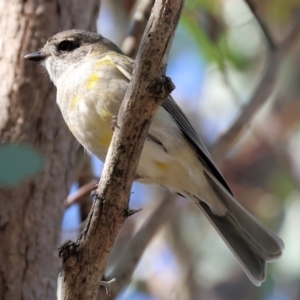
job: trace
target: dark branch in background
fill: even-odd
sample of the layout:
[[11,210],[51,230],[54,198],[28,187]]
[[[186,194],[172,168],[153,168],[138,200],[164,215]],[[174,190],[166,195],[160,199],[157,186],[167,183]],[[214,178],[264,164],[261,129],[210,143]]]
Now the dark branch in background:
[[138,2],[136,9],[134,13],[130,31],[128,35],[125,39],[122,46],[122,50],[124,54],[132,58],[135,58],[137,54],[142,38],[146,25],[150,16],[151,11],[154,4],[154,0],[142,0]]
[[[269,49],[270,50],[268,56],[265,70],[261,80],[247,105],[244,106],[239,116],[225,133],[221,135],[214,145],[210,149],[212,155],[216,160],[224,156],[230,149],[238,139],[249,124],[252,118],[258,110],[267,100],[273,91],[276,81],[277,72],[283,60],[295,44],[300,32],[300,18],[298,14],[292,28],[285,38],[277,47],[273,47],[274,43],[270,35],[268,30],[266,30],[266,25],[263,25],[262,29],[267,38]],[[256,19],[257,19],[260,25],[265,23],[255,14]],[[251,1],[251,10],[255,13],[255,10]]]
[[[86,187],[86,185],[90,183],[94,179],[92,163],[91,158],[86,152],[81,144],[76,153],[75,174],[75,182],[78,182],[79,189],[77,193]],[[92,205],[92,200],[88,194],[82,196],[79,202],[80,212],[80,222],[85,221],[91,209]],[[69,201],[64,204],[70,203],[70,196],[66,199]],[[94,185],[94,189],[97,187]]]
[[185,206],[184,210],[176,210],[175,212],[169,220],[168,233],[168,239],[171,247],[175,256],[176,256],[176,260],[180,269],[180,284],[176,288],[174,292],[174,296],[178,299],[184,298],[185,300],[200,299],[203,297],[202,290],[201,286],[197,283],[195,256],[192,250],[188,244],[182,232],[182,222],[179,221],[182,215],[191,215],[189,206]]
[[255,4],[254,4],[253,0],[245,0],[249,8],[253,14],[261,29],[267,42],[269,50],[273,52],[276,48],[276,44],[271,34],[269,29],[264,20],[256,10]]
[[119,128],[115,129],[102,174],[97,193],[98,198],[93,205],[84,230],[76,243],[70,242],[60,248],[60,256],[62,260],[62,300],[88,300],[95,299],[97,295],[100,281],[103,276],[106,263],[119,231],[128,215],[128,202],[140,155],[152,117],[156,109],[174,88],[170,80],[164,76],[168,54],[183,6],[183,0],[156,0],[152,13],[146,28],[134,67],[133,76],[119,112],[118,123]]
[[[72,205],[76,203],[78,203],[80,204],[85,201],[86,197],[89,197],[90,197],[91,192],[97,188],[97,183],[100,181],[98,180],[94,180],[81,186],[76,192],[68,196],[65,202],[65,209],[69,208]],[[91,202],[91,199],[89,198],[90,200]]]
[[177,196],[165,191],[163,196],[155,210],[153,211],[149,217],[144,223],[138,232],[134,236],[123,253],[121,259],[107,277],[108,279],[117,278],[116,283],[112,287],[111,293],[114,298],[128,285],[131,279],[133,273],[141,257],[151,240],[158,231],[166,221],[170,219],[174,213],[174,210],[176,210],[175,200]]

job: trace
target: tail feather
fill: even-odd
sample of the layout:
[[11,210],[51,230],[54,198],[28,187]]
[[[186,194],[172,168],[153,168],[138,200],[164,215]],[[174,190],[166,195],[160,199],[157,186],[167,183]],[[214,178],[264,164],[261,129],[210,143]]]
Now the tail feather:
[[228,214],[223,217],[217,216],[212,213],[208,205],[201,201],[198,201],[197,205],[214,227],[235,256],[243,269],[249,278],[256,286],[260,286],[266,277],[266,261],[261,258],[249,245],[248,241],[244,239],[244,236],[237,230],[237,226],[232,218]]
[[259,253],[262,258],[269,262],[273,261],[277,259],[281,256],[284,245],[283,241],[270,230],[260,222],[253,216],[231,195],[226,191],[223,187],[214,177],[214,176],[207,172],[205,172],[206,177],[214,192],[218,198],[227,209],[228,213],[232,216],[240,230],[244,233],[245,237],[256,251]]
[[251,215],[221,184],[211,173],[205,170],[204,172],[207,180],[212,190],[221,203],[226,207],[227,212],[225,216],[218,216],[212,213],[208,205],[196,196],[192,197],[195,203],[206,216],[215,228],[236,257],[247,275],[255,285],[260,286],[266,277],[266,263],[278,259],[281,255],[284,248],[284,244],[281,239]]

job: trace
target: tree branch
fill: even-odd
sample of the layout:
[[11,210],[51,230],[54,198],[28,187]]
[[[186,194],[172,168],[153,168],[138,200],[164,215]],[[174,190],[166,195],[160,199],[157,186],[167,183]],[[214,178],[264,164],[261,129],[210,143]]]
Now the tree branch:
[[115,129],[102,174],[98,189],[98,199],[94,203],[84,230],[76,243],[70,243],[60,248],[60,255],[62,262],[63,275],[62,282],[62,300],[84,300],[96,298],[107,260],[120,229],[126,218],[128,210],[127,206],[140,155],[152,117],[156,109],[175,87],[165,75],[166,63],[169,50],[182,9],[184,0],[156,0],[152,13],[146,28],[134,67],[133,76],[120,109],[118,119],[118,128]]
[[270,51],[265,70],[260,82],[257,87],[249,102],[245,105],[240,114],[228,130],[228,131],[221,135],[210,150],[212,155],[215,159],[222,157],[227,153],[244,131],[254,115],[257,111],[268,99],[274,89],[278,69],[287,54],[295,44],[300,33],[300,17],[297,16],[292,28],[286,37],[280,45],[272,51]]
[[99,181],[94,180],[80,187],[76,192],[71,195],[69,195],[65,201],[65,209],[69,208],[71,206],[76,203],[81,203],[81,201],[84,201],[87,196],[89,197],[91,192],[97,188],[97,182]]
[[181,215],[190,215],[189,207],[185,207],[186,211],[182,210],[176,210],[176,211],[169,220],[168,233],[168,242],[171,247],[176,258],[176,261],[180,270],[180,274],[179,283],[174,291],[177,299],[183,298],[187,300],[197,299],[201,299],[203,295],[201,295],[202,290],[196,279],[196,271],[195,256],[192,250],[188,244],[182,233],[182,224],[179,220]]
[[268,47],[270,51],[274,51],[276,48],[277,47],[275,42],[268,27],[263,18],[257,13],[255,5],[253,1],[254,0],[245,0],[249,8],[253,14],[261,29],[264,35],[268,45]]
[[[74,174],[74,181],[78,183],[79,189],[76,194],[78,195],[79,190],[82,191],[82,188],[89,184],[93,181],[95,181],[93,171],[91,156],[88,155],[82,145],[80,145],[76,153],[76,158]],[[82,196],[78,199],[78,203],[80,208],[80,222],[84,222],[87,218],[92,206],[92,200],[89,193],[87,193],[84,196],[82,192]],[[94,189],[96,189],[96,185],[94,183]],[[99,182],[99,179],[95,182],[95,183]],[[68,196],[69,201],[71,196]],[[66,204],[69,202],[65,202],[65,206]]]
[[128,35],[125,39],[122,45],[122,50],[124,54],[132,58],[135,58],[137,54],[141,41],[145,27],[150,16],[151,10],[154,4],[154,0],[141,0],[138,4],[133,16],[133,23],[132,23],[130,31]]

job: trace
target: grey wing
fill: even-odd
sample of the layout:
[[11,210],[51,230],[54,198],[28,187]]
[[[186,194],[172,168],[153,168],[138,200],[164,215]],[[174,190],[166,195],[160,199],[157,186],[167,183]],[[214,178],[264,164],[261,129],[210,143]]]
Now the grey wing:
[[[169,113],[173,118],[178,125],[180,129],[189,141],[195,148],[198,154],[198,158],[203,164],[211,173],[226,189],[231,195],[232,193],[228,185],[216,166],[211,157],[211,156],[203,143],[200,139],[192,126],[183,112],[170,95],[162,104],[162,105]],[[114,62],[120,71],[130,80],[132,74],[134,61],[127,57],[122,56],[122,59],[116,56],[113,57]]]
[[183,134],[186,136],[191,143],[196,149],[198,153],[198,158],[204,165],[212,174],[212,175],[216,177],[221,184],[233,195],[228,185],[216,166],[208,151],[203,143],[198,136],[194,129],[181,109],[173,99],[170,95],[162,104],[162,105],[172,116],[178,125]]

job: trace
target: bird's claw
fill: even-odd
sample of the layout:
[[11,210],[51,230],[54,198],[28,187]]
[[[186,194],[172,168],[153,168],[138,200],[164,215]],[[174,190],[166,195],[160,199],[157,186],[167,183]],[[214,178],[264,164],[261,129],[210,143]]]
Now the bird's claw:
[[110,296],[111,284],[117,280],[114,278],[112,280],[108,281],[100,281],[100,286],[101,286],[105,287],[106,293],[109,297]]
[[113,116],[112,118],[111,125],[111,129],[114,131],[117,127],[119,130],[120,127],[118,125],[117,120],[118,122],[118,117],[117,116]]
[[128,208],[124,211],[124,213],[125,217],[129,217],[141,211],[142,209],[133,210]]

